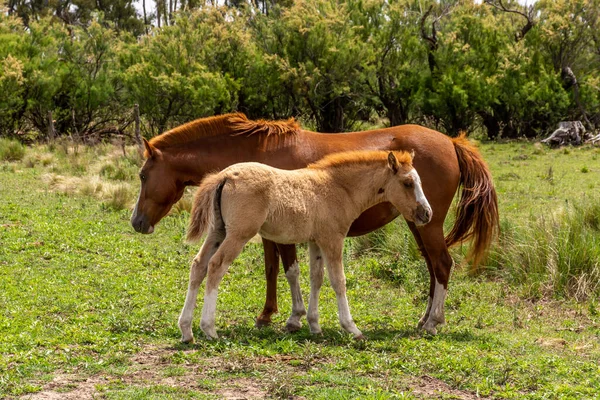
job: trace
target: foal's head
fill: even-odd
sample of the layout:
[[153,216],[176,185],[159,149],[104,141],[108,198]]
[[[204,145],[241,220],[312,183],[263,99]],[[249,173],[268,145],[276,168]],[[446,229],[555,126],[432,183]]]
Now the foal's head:
[[132,225],[137,232],[148,234],[154,232],[154,227],[170,210],[173,205],[182,197],[185,187],[188,183],[176,179],[176,173],[173,169],[172,165],[164,160],[164,156],[162,152],[150,144],[144,139],[146,150],[146,160],[141,170],[139,175],[141,183],[141,187],[138,199],[130,221]]
[[412,165],[412,160],[415,153],[399,152],[389,152],[387,159],[387,164],[389,177],[384,188],[380,189],[385,191],[387,200],[394,205],[406,219],[418,225],[424,225],[431,221],[432,214],[432,210],[423,192],[419,175]]

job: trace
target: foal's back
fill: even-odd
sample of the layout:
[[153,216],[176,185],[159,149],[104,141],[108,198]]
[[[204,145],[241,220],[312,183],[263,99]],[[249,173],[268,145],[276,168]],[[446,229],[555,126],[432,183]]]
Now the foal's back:
[[323,218],[322,213],[326,211],[321,203],[332,188],[328,183],[327,176],[320,170],[303,169],[288,171],[253,162],[236,164],[218,173],[225,181],[221,196],[221,213],[227,232],[234,232],[242,237],[253,236],[258,232],[265,238],[288,244],[304,242],[310,240],[318,222]]

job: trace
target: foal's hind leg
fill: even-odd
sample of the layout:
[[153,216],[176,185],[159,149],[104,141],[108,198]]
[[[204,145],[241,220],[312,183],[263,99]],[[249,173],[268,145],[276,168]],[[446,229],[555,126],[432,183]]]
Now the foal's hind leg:
[[185,303],[179,318],[179,325],[182,335],[181,341],[185,343],[193,342],[192,322],[193,318],[193,312],[195,307],[199,287],[206,276],[208,263],[210,259],[217,250],[224,236],[222,233],[211,229],[208,234],[206,239],[200,251],[194,259],[191,265],[189,283]]
[[417,243],[419,249],[426,262],[427,267],[429,272],[430,280],[429,294],[428,298],[428,302],[426,310],[424,314],[419,321],[418,325],[418,329],[421,329],[429,317],[430,312],[435,289],[435,275],[433,267],[431,261],[427,252],[424,246],[420,233],[418,229],[414,223],[407,220],[406,221]]
[[310,260],[310,289],[309,306],[307,319],[311,333],[316,334],[321,334],[321,329],[319,323],[319,316],[318,307],[320,290],[322,286],[324,275],[324,264],[321,249],[315,243],[311,242],[309,244]]
[[451,269],[454,263],[448,251],[443,233],[443,227],[441,223],[435,224],[429,224],[419,228],[420,235],[434,271],[435,278],[433,295],[431,297],[429,314],[425,322],[422,326],[426,331],[432,334],[437,334],[437,326],[445,323],[444,307],[445,299],[447,294],[448,284]]
[[215,327],[215,316],[218,287],[224,275],[227,271],[230,265],[241,252],[245,244],[253,237],[256,231],[247,237],[240,237],[229,233],[225,238],[217,251],[210,260],[208,264],[207,280],[204,298],[201,323],[201,329],[209,339],[218,339]]
[[299,276],[300,274],[295,245],[284,245],[278,244],[277,246],[280,252],[285,272],[290,288],[292,300],[292,313],[288,319],[286,325],[286,330],[289,332],[294,332],[300,329],[302,325],[300,321],[302,316],[306,315],[306,311],[301,292],[299,280]]
[[338,314],[341,326],[348,332],[353,334],[356,339],[365,339],[361,332],[356,326],[351,316],[346,295],[346,280],[344,272],[342,260],[343,242],[343,237],[338,240],[334,239],[325,246],[320,246],[325,257],[330,281],[336,295],[338,306]]

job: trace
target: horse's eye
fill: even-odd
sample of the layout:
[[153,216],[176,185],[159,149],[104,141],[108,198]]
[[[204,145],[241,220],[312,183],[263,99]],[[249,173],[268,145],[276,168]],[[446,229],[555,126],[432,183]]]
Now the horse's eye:
[[414,183],[412,182],[405,182],[403,183],[405,187],[410,189],[414,187]]
[[146,179],[146,175],[142,173],[139,175],[141,181],[144,182]]

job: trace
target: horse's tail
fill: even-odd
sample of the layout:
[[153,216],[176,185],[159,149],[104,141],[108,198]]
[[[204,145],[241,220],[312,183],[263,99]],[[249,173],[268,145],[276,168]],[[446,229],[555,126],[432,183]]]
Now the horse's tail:
[[213,226],[218,225],[220,229],[223,224],[221,213],[221,196],[223,187],[227,179],[219,174],[213,174],[206,177],[201,183],[195,194],[187,234],[187,242],[196,242],[201,238],[209,226]]
[[473,243],[467,259],[472,262],[472,270],[476,270],[479,264],[487,253],[491,243],[499,229],[499,220],[497,198],[490,171],[476,147],[468,141],[464,133],[458,137],[452,139],[457,156],[461,175],[459,186],[462,186],[462,192],[457,207],[456,221],[452,229],[446,237],[446,243],[448,247],[460,242],[473,238]]

